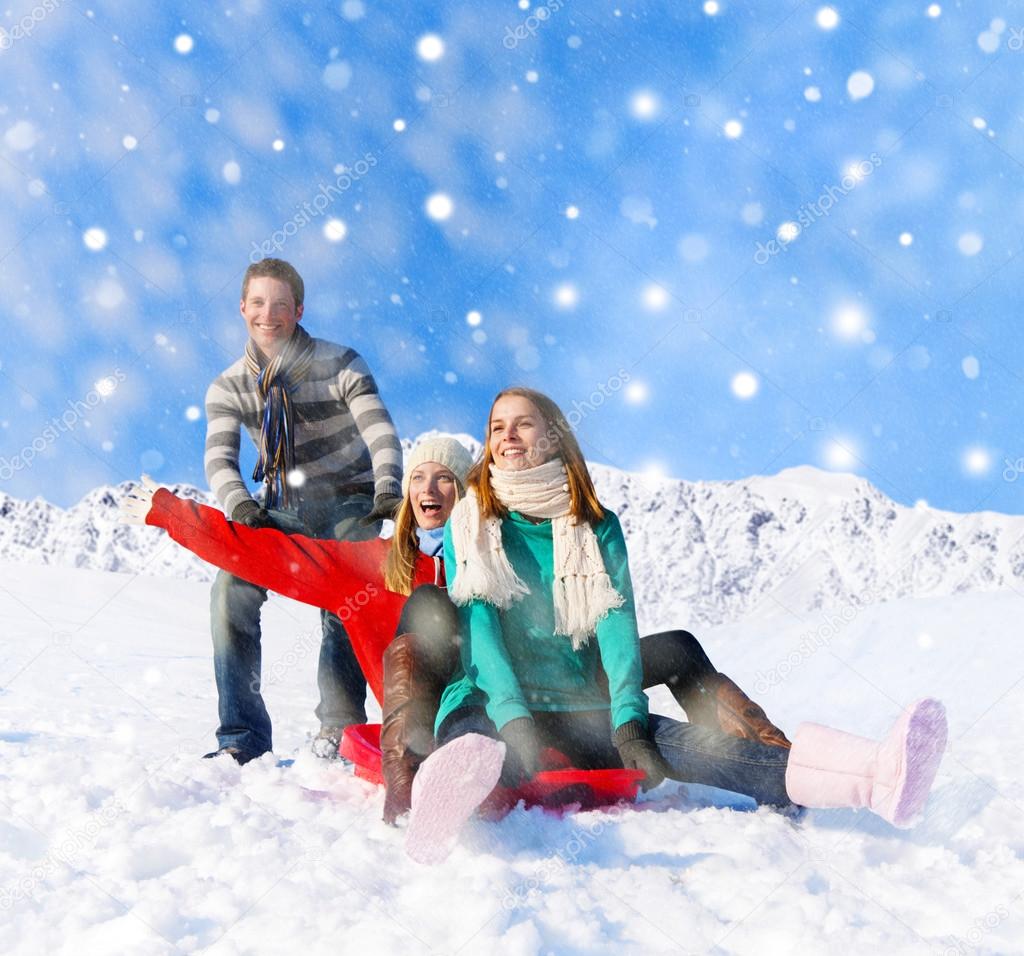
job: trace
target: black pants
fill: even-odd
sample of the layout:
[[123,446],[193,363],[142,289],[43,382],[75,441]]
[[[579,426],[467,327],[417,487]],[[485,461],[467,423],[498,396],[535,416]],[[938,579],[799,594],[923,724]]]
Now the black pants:
[[422,585],[414,590],[403,607],[395,635],[415,634],[417,654],[423,664],[439,682],[446,683],[458,664],[460,643],[460,624],[457,609],[448,597],[447,591],[434,585]]
[[[539,746],[543,748],[550,747],[564,754],[574,768],[588,770],[592,769],[621,768],[622,763],[611,739],[610,712],[606,710],[588,711],[531,712]],[[441,746],[466,733],[477,733],[500,740],[500,734],[483,707],[467,706],[458,708],[447,716],[438,729],[437,744]],[[506,766],[517,766],[517,758],[509,753],[506,757]]]

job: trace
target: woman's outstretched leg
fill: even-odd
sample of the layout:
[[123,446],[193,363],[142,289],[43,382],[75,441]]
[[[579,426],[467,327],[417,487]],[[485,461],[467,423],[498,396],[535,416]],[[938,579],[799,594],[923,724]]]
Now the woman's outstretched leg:
[[906,708],[882,741],[874,741],[816,724],[801,724],[791,750],[734,737],[712,729],[651,714],[649,735],[672,771],[673,779],[704,784],[752,796],[759,804],[783,806],[793,803],[812,808],[867,808],[897,827],[908,827],[924,807],[945,748],[947,729],[944,707],[938,701],[925,698]]
[[787,748],[791,745],[783,732],[770,721],[762,708],[751,700],[731,679],[716,670],[698,640],[689,631],[673,630],[644,637],[640,642],[644,688],[666,684],[691,723],[719,729],[732,736],[759,741],[769,745]]
[[679,703],[685,707],[683,700],[691,694],[695,688],[716,676],[717,672],[700,643],[690,632],[683,630],[670,630],[643,637],[640,642],[644,689],[665,683]]
[[759,804],[783,807],[793,803],[786,789],[786,775],[789,753],[786,749],[730,735],[720,729],[652,714],[649,718],[649,736],[672,771],[671,778],[684,782],[703,784],[750,796]]

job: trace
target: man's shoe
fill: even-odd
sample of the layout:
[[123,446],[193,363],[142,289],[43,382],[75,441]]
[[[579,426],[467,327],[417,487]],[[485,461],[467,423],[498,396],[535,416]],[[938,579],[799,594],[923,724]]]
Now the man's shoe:
[[210,759],[225,756],[229,756],[235,760],[239,765],[243,765],[257,758],[260,755],[251,754],[243,751],[235,747],[227,746],[222,747],[217,750],[203,755],[203,759]]
[[344,727],[322,727],[319,732],[312,740],[311,749],[315,756],[328,760],[341,759],[339,750],[344,730]]

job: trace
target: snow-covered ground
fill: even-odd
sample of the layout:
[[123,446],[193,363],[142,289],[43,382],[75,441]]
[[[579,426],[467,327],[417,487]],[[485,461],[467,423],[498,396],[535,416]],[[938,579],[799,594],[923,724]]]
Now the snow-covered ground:
[[[519,809],[499,823],[473,822],[451,858],[439,868],[423,868],[404,857],[401,832],[382,825],[382,792],[306,752],[315,701],[316,613],[274,597],[265,610],[264,668],[277,752],[246,767],[198,758],[215,744],[216,704],[206,616],[207,584],[180,580],[10,563],[1,565],[0,614],[6,636],[0,661],[0,796],[4,809],[0,845],[0,952],[25,954],[324,953],[562,954],[567,953],[1024,953],[1024,728],[1024,692],[1016,634],[1024,597],[1008,590],[901,601],[803,617],[747,620],[700,634],[717,665],[747,687],[785,729],[810,718],[868,734],[881,733],[906,701],[930,692],[947,701],[952,740],[923,822],[912,832],[898,832],[865,813],[813,812],[797,823],[719,791],[667,783],[642,799],[639,809],[559,817]],[[652,694],[657,711],[679,713],[662,689]]]

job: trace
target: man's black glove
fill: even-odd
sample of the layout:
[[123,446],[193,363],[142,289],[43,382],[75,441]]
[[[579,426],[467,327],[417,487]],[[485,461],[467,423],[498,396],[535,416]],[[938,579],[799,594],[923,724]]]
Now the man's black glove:
[[362,519],[362,524],[368,526],[384,519],[393,519],[402,503],[402,497],[391,495],[375,496],[371,512]]
[[231,520],[254,529],[275,527],[274,520],[265,508],[261,508],[257,502],[251,499],[247,499],[236,506],[231,515]]
[[640,721],[632,720],[621,725],[613,732],[613,741],[625,768],[642,770],[646,776],[641,783],[642,790],[646,791],[658,786],[672,771],[649,737],[646,729]]
[[540,748],[535,724],[532,718],[523,717],[514,719],[504,724],[499,733],[507,748],[506,756],[500,780],[501,785],[507,787],[517,787],[534,776],[540,769],[539,758]]

